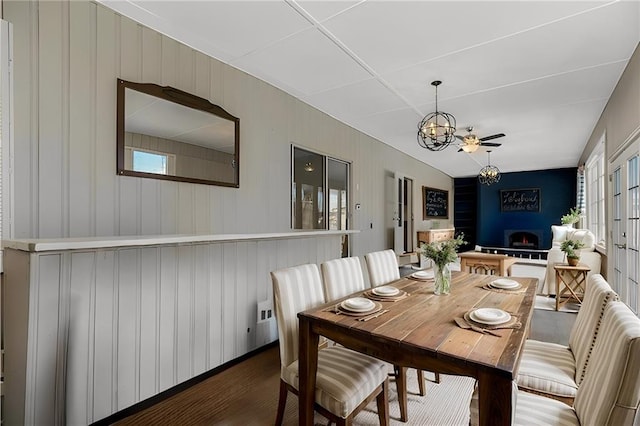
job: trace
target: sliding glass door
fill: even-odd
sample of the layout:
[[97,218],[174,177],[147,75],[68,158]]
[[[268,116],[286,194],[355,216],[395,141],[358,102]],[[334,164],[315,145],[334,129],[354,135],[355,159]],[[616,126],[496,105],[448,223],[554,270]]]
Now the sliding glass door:
[[348,229],[350,212],[349,207],[349,185],[350,163],[326,156],[304,149],[292,146],[292,190],[291,195],[292,229],[317,229],[340,230]]

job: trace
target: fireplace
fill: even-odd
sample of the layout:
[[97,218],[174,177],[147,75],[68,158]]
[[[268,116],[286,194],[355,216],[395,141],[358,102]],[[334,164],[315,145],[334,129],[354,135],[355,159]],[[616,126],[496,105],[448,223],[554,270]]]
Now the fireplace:
[[540,247],[541,232],[536,230],[507,230],[505,233],[505,246],[509,248],[520,249],[539,249]]

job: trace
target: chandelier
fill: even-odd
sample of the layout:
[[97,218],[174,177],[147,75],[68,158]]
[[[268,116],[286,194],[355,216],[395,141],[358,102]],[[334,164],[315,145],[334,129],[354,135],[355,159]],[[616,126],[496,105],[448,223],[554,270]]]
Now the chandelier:
[[490,164],[490,155],[491,151],[487,151],[488,155],[488,164],[480,170],[478,177],[480,183],[482,184],[491,185],[498,182],[501,176],[498,168]]
[[421,147],[434,151],[438,151],[442,150],[455,140],[456,123],[454,115],[444,112],[438,111],[437,98],[437,88],[443,82],[435,80],[431,84],[436,88],[435,100],[436,102],[435,111],[426,115],[418,125],[418,131],[417,135],[418,143]]

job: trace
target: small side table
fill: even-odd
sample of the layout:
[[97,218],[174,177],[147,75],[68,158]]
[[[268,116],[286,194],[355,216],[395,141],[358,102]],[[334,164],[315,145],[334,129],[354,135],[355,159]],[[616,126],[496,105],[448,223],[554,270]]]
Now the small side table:
[[[579,263],[577,266],[571,266],[565,263],[555,263],[554,267],[556,274],[556,311],[558,311],[561,305],[572,299],[574,299],[581,303],[584,295],[587,277],[590,268],[584,264]],[[566,297],[566,300],[562,301],[562,297]]]

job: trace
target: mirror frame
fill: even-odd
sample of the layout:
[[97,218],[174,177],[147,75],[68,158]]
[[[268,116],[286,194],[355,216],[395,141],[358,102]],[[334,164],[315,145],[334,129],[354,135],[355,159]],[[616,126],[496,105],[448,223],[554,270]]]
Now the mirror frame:
[[[232,187],[239,188],[239,146],[240,142],[239,135],[240,129],[239,118],[232,115],[219,106],[212,103],[205,99],[169,86],[162,86],[151,83],[138,83],[117,79],[117,176],[129,176],[194,183]],[[234,122],[235,129],[234,152],[235,171],[234,176],[236,182],[228,182],[202,179],[173,175],[169,175],[141,172],[125,169],[125,92],[127,88],[133,90],[194,109],[210,113],[218,117],[229,120]]]

